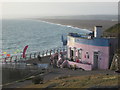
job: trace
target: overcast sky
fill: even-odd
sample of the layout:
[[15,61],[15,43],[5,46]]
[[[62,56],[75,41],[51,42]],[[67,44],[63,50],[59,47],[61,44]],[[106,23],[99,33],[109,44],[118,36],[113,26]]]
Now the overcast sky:
[[48,16],[57,16],[74,15],[101,15],[105,14],[106,15],[117,15],[118,13],[118,3],[116,2],[95,2],[97,3],[93,2],[94,3],[90,2],[75,2],[77,3],[71,2],[73,3],[67,2],[48,2],[50,3],[46,2],[15,2],[17,3],[13,2],[6,2],[8,3],[3,3],[2,6],[2,17],[5,18],[14,18],[25,17],[23,18],[29,17],[27,18],[31,17],[35,17]]

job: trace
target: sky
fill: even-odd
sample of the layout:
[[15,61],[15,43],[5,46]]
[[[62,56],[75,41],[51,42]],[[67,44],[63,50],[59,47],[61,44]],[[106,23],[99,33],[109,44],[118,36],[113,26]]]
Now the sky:
[[44,16],[61,16],[78,15],[118,15],[118,2],[3,2],[1,8],[2,6],[2,17],[5,18],[32,18]]

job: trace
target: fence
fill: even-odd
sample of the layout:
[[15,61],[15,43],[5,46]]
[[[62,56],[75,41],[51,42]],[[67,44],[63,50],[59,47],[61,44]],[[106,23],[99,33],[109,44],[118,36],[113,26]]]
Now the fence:
[[33,59],[37,58],[38,55],[42,56],[40,57],[49,56],[56,53],[63,52],[67,50],[67,47],[65,46],[63,47],[61,47],[48,50],[44,51],[37,52],[29,53],[26,54],[26,58],[24,58],[23,59],[22,54],[9,57],[2,58],[1,57],[0,62],[4,63],[3,62],[5,63],[6,62],[25,62],[27,60]]

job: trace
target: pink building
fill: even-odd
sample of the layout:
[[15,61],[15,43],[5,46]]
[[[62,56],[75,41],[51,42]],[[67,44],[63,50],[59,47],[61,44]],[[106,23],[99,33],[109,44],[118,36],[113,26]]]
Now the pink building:
[[74,57],[72,58],[75,60],[79,60],[76,62],[72,61],[68,61],[68,64],[72,65],[76,65],[77,67],[82,68],[85,70],[102,69],[108,69],[111,63],[111,58],[112,60],[113,53],[115,49],[113,49],[113,46],[117,45],[117,39],[115,38],[105,38],[101,37],[102,33],[102,26],[95,26],[94,30],[94,34],[90,35],[92,36],[88,35],[84,36],[76,33],[70,33],[67,37],[67,54],[68,58]]

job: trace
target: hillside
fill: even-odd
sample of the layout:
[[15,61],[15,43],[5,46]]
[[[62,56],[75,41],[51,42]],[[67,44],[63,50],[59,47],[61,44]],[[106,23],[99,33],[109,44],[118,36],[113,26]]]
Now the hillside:
[[59,77],[49,81],[50,82],[45,82],[42,84],[33,84],[25,86],[24,88],[98,88],[102,87],[106,88],[109,87],[113,88],[115,86],[117,87],[119,85],[118,82],[119,75],[113,75],[105,74],[107,75],[101,74],[97,74],[99,75],[89,75],[81,76],[77,76],[71,77],[73,76],[67,76]]
[[120,29],[119,31],[120,25],[120,23],[116,24],[106,30],[104,33],[112,35],[118,35],[118,32],[120,35]]

